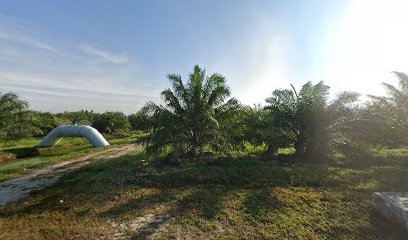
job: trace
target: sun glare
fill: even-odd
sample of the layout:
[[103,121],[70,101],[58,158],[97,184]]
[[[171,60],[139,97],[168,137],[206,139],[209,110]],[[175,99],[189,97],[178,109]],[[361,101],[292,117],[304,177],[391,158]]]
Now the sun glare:
[[404,31],[408,18],[405,12],[408,6],[408,2],[404,1],[375,1],[361,0],[359,1],[351,1],[347,11],[344,14],[343,20],[333,26],[329,40],[324,50],[327,56],[325,80],[334,88],[346,90],[352,88],[356,91],[368,94],[380,94],[384,91],[379,82],[395,82],[394,78],[390,72],[393,71],[407,71],[408,49],[408,33]]

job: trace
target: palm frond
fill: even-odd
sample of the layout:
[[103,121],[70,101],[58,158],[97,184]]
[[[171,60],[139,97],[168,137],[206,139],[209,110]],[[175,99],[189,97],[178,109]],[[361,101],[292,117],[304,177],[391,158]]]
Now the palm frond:
[[170,89],[167,89],[163,91],[162,90],[161,94],[164,100],[168,107],[169,107],[175,111],[175,112],[179,112],[179,113],[183,112],[183,108],[180,103],[178,98],[175,95]]
[[382,85],[386,88],[387,92],[391,95],[391,97],[395,99],[396,98],[400,97],[400,96],[404,95],[403,92],[396,87],[390,84],[386,83],[382,83]]
[[399,85],[401,88],[402,92],[403,92],[408,95],[408,75],[404,73],[395,71],[393,73],[398,77],[399,81]]
[[171,84],[171,86],[175,96],[179,99],[180,104],[186,105],[185,104],[189,101],[188,94],[186,88],[183,83],[180,75],[176,74],[170,74],[167,76]]

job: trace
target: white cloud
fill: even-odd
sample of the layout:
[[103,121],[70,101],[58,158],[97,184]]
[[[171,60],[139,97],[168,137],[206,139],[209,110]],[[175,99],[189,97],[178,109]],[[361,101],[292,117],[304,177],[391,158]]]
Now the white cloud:
[[[92,77],[82,77],[80,80],[76,81],[70,77],[63,78],[59,77],[44,77],[32,76],[15,73],[9,73],[2,71],[4,72],[0,72],[0,84],[18,89],[23,89],[26,91],[39,92],[41,89],[41,93],[51,95],[58,94],[62,96],[69,92],[69,96],[74,96],[86,98],[92,96],[99,95],[99,99],[104,94],[134,97],[143,97],[148,98],[158,93],[154,90],[138,89],[130,88],[122,84],[108,83],[111,79],[110,77],[107,79],[95,79]],[[84,95],[85,92],[88,95]]]
[[[149,99],[157,99],[159,92],[155,85],[151,86],[145,86],[138,75],[139,67],[135,65],[134,61],[130,61],[126,53],[113,53],[95,46],[82,45],[77,42],[67,42],[61,43],[41,31],[35,30],[31,23],[5,18],[0,15],[0,76],[0,92],[13,91],[20,95],[23,99],[28,100],[32,109],[55,112],[69,110],[92,109],[96,111],[122,111],[126,113],[137,110]],[[79,50],[78,45],[82,46]]]
[[126,53],[115,53],[104,50],[95,46],[89,45],[83,45],[85,46],[80,46],[80,50],[81,49],[87,54],[91,56],[97,57],[99,59],[105,62],[108,62],[116,64],[120,64],[125,63],[129,60]]
[[0,40],[17,43],[19,43],[30,46],[35,47],[52,52],[57,53],[58,51],[56,48],[50,45],[35,39],[36,38],[28,36],[20,35],[15,35],[3,32],[0,31]]
[[11,43],[16,43],[31,47],[37,48],[51,52],[56,53],[58,52],[58,49],[51,45],[40,40],[35,36],[32,24],[29,22],[24,20],[20,20],[14,19],[0,15],[0,41]]
[[36,41],[31,41],[32,44],[37,47],[42,49],[47,50],[51,52],[57,53],[59,51],[56,48],[50,45],[46,44],[42,42]]

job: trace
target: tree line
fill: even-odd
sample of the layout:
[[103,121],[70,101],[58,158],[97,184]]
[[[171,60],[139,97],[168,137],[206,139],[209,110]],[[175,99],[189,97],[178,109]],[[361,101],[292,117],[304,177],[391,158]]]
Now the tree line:
[[333,155],[339,155],[345,158],[353,158],[365,156],[370,148],[381,147],[406,147],[408,138],[408,75],[400,72],[393,72],[399,81],[398,86],[383,83],[387,91],[387,96],[369,96],[370,100],[361,104],[359,100],[360,94],[353,92],[342,92],[334,99],[329,101],[329,86],[322,81],[316,83],[308,82],[298,89],[291,85],[286,89],[276,89],[265,101],[265,105],[245,106],[232,96],[224,76],[217,74],[206,75],[205,70],[196,65],[185,83],[178,74],[168,74],[170,87],[161,92],[162,104],[150,101],[139,111],[128,116],[120,112],[96,113],[92,111],[66,112],[54,114],[29,110],[27,102],[21,100],[13,93],[0,94],[0,137],[2,141],[30,136],[42,136],[59,124],[69,124],[72,119],[78,118],[80,124],[91,125],[104,134],[124,134],[134,130],[149,132],[144,141],[147,145],[146,150],[149,154],[168,154],[180,156],[195,156],[203,153],[205,149],[220,153],[244,149],[248,144],[263,148],[265,154],[276,154],[280,148],[293,148],[298,156],[316,159],[323,159]]
[[9,92],[10,93],[0,94],[0,142],[15,140],[27,137],[43,137],[56,127],[60,125],[70,125],[74,119],[78,119],[78,124],[83,125],[89,125],[95,128],[102,133],[106,134],[123,135],[129,135],[131,131],[149,131],[148,125],[150,120],[147,116],[141,113],[135,113],[128,116],[121,112],[113,112],[97,113],[92,111],[84,110],[73,112],[54,113],[34,111],[28,108],[28,103],[18,98],[16,94]]
[[342,92],[329,102],[329,86],[322,81],[315,84],[309,81],[298,90],[292,85],[286,89],[277,89],[265,100],[266,106],[244,106],[236,99],[230,97],[231,93],[223,76],[219,74],[208,75],[197,64],[185,83],[178,74],[168,74],[171,87],[161,92],[164,104],[148,102],[141,111],[152,118],[152,133],[146,139],[148,153],[155,154],[164,152],[176,155],[198,155],[208,148],[216,152],[226,152],[245,148],[248,143],[254,146],[263,147],[266,154],[276,154],[280,148],[294,148],[296,155],[309,159],[325,159],[329,156],[339,156],[345,159],[353,159],[367,156],[369,149],[377,147],[406,147],[408,140],[408,76],[400,72],[393,72],[399,81],[398,86],[383,83],[387,91],[386,97],[370,96],[370,102],[359,103],[360,94],[353,92]]

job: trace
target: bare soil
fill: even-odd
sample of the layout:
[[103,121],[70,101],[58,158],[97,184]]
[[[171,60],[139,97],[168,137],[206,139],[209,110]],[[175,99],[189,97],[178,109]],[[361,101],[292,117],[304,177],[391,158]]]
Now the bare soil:
[[24,176],[0,182],[0,208],[10,203],[18,201],[28,196],[34,192],[41,190],[54,184],[59,180],[62,175],[80,168],[90,163],[103,160],[106,161],[125,155],[135,150],[140,146],[133,144],[121,146],[87,154],[79,157],[67,160],[51,166],[44,167]]

